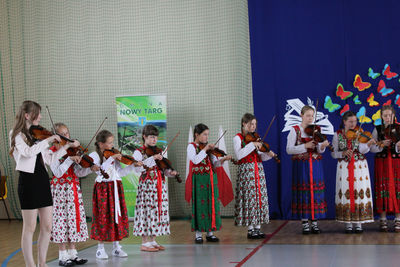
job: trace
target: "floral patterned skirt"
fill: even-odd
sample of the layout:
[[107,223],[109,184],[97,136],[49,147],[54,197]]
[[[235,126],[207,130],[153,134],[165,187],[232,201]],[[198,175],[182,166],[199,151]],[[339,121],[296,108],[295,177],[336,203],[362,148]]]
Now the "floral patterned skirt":
[[355,212],[351,212],[350,205],[350,196],[348,174],[348,162],[344,161],[339,161],[337,165],[336,188],[335,202],[336,208],[336,220],[341,222],[358,223],[374,222],[373,213],[373,207],[370,176],[367,160],[355,160],[354,177],[354,194]]
[[133,230],[133,235],[138,236],[158,236],[170,234],[170,224],[168,198],[168,193],[166,181],[162,181],[161,186],[161,190],[162,192],[161,197],[160,218],[159,215],[158,198],[157,179],[150,178],[146,179],[141,178],[138,185]]
[[[79,184],[75,184],[75,190],[76,188],[78,207],[75,203],[74,184],[66,183],[60,184],[51,184],[51,188],[53,200],[53,220],[50,240],[55,243],[80,242],[85,242],[88,238],[88,233],[85,212],[82,197],[81,189]],[[78,215],[77,209],[80,211]]]
[[91,239],[110,242],[123,240],[121,239],[128,237],[129,233],[129,228],[127,210],[125,202],[123,186],[121,181],[117,181],[117,187],[121,212],[121,216],[118,216],[118,223],[116,222],[115,215],[114,181],[109,182],[96,182],[94,187],[93,196],[93,220],[91,232]]
[[267,191],[265,174],[262,163],[258,163],[259,178],[259,186],[258,181],[255,177],[255,163],[244,163],[239,165],[238,172],[238,177],[236,189],[235,204],[235,225],[244,226],[265,224],[269,222],[269,212]]
[[[375,158],[375,201],[376,199],[375,206],[378,213],[386,212],[391,213],[395,213],[395,209],[394,204],[390,197],[389,188],[389,174],[388,163],[387,158]],[[393,174],[394,197],[400,210],[400,158],[392,158]],[[392,203],[389,202],[392,201]]]

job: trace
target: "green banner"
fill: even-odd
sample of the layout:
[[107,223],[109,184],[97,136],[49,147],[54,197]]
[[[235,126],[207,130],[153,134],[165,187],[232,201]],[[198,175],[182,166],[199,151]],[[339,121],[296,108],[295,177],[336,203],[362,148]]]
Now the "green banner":
[[[143,145],[142,136],[142,129],[147,123],[156,126],[159,131],[158,141],[157,146],[163,149],[165,149],[167,145],[166,136],[167,109],[166,96],[154,95],[139,95],[137,96],[120,96],[116,97],[116,101],[118,121],[117,125],[118,131],[118,145],[120,150],[123,154],[132,155],[137,148]],[[128,216],[133,219],[136,201],[137,189],[139,178],[137,174],[132,173],[122,178],[123,188],[124,186],[125,199],[128,211]]]

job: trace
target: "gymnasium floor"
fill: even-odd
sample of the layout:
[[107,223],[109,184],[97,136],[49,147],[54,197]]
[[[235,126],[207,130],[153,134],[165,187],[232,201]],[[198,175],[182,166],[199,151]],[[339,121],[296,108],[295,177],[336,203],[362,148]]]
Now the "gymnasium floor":
[[[206,243],[199,245],[193,243],[193,234],[189,231],[191,222],[184,220],[171,221],[171,235],[157,240],[166,247],[166,251],[153,253],[140,251],[140,239],[136,237],[130,237],[122,241],[123,248],[129,254],[128,258],[121,259],[112,257],[108,260],[95,260],[96,243],[92,240],[78,246],[81,256],[90,259],[85,266],[114,267],[137,266],[271,266],[275,267],[282,266],[310,267],[319,266],[360,266],[364,267],[375,266],[400,266],[400,235],[393,232],[385,233],[378,232],[378,222],[366,225],[364,234],[344,234],[343,225],[333,221],[323,221],[319,223],[323,233],[319,235],[304,236],[301,234],[300,223],[296,221],[272,221],[262,229],[267,235],[266,239],[260,240],[249,240],[245,237],[247,232],[245,228],[233,227],[233,219],[223,219],[223,228],[217,235],[222,241],[218,244]],[[20,251],[20,238],[22,222],[17,221],[0,221],[0,244],[1,252],[0,259],[1,267],[16,266],[24,266],[22,255]],[[49,266],[58,266],[58,247],[51,243],[48,254]],[[106,251],[110,253],[112,244],[106,245]],[[36,233],[34,240],[38,239]]]

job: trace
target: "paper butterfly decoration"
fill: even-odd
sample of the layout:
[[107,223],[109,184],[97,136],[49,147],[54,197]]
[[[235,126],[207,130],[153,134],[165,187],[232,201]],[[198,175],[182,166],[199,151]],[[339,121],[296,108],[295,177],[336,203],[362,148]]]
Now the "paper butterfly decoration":
[[399,108],[400,106],[400,96],[398,93],[396,97],[395,103]]
[[380,73],[375,73],[372,68],[369,68],[368,71],[368,76],[373,79],[375,79],[381,75]]
[[381,109],[379,109],[374,115],[373,113],[372,120],[374,121],[374,125],[377,126],[382,124],[381,119]]
[[391,73],[389,64],[385,64],[383,71],[382,69],[382,74],[385,75],[388,80],[390,80],[390,79],[398,77],[398,74],[394,72],[392,72]]
[[386,88],[386,85],[384,81],[382,80],[380,80],[378,86],[377,91],[384,97],[388,96],[389,95],[394,93],[394,90],[390,88]]
[[342,84],[340,83],[338,83],[336,92],[336,96],[340,97],[342,101],[343,100],[344,100],[352,96],[354,94],[350,91],[345,91]]
[[360,123],[370,123],[372,122],[371,118],[370,118],[365,115],[366,113],[366,109],[363,105],[359,110],[356,115]]
[[374,100],[374,95],[372,92],[368,98],[367,99],[368,104],[369,102],[369,106],[373,107],[374,106],[378,106],[379,104],[378,102]]
[[340,109],[341,105],[333,103],[331,98],[330,96],[326,96],[325,98],[324,107],[326,109],[330,112],[333,112],[339,109]]
[[390,98],[389,100],[385,102],[382,106],[391,105],[392,101]]
[[349,110],[349,104],[346,104],[342,109],[340,112],[340,115],[343,116],[343,114]]
[[354,103],[358,105],[359,104],[361,104],[361,100],[360,102],[359,97],[357,94],[353,99]]
[[371,87],[371,83],[367,82],[363,82],[359,74],[356,74],[353,84],[353,86],[359,90],[359,91],[363,91]]

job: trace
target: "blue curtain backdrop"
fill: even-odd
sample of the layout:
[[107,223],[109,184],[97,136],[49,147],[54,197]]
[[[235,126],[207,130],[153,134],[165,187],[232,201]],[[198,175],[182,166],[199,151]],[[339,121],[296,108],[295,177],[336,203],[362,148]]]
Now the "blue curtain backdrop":
[[[329,1],[313,0],[248,0],[249,13],[254,103],[255,114],[258,119],[259,134],[263,135],[272,116],[276,114],[277,119],[266,139],[273,150],[279,153],[282,162],[279,166],[273,161],[265,162],[271,218],[291,219],[291,160],[285,151],[288,132],[282,133],[287,99],[299,98],[306,103],[307,95],[314,100],[319,99],[318,109],[328,115],[336,131],[341,119],[339,112],[329,113],[323,106],[325,95],[331,95],[333,102],[343,105],[348,102],[356,112],[361,105],[355,106],[351,97],[344,102],[335,96],[337,82],[342,83],[345,89],[359,95],[363,106],[367,107],[367,116],[378,110],[382,103],[390,98],[394,99],[400,91],[399,77],[389,80],[383,79],[389,87],[394,89],[395,93],[389,97],[383,97],[376,91],[379,78],[374,80],[367,76],[368,68],[372,67],[375,72],[381,72],[386,63],[390,64],[392,71],[400,72],[400,25],[399,21],[400,1],[346,0]],[[324,166],[329,218],[334,218],[335,210],[334,205],[336,162],[327,150],[324,155],[323,162]],[[353,86],[354,76],[359,73],[363,79],[371,82],[372,86],[364,92],[359,92]],[[372,91],[380,105],[371,109],[365,101]],[[368,159],[371,176],[373,178],[373,153],[368,153]],[[365,124],[366,130],[372,131],[373,124]],[[400,111],[396,105],[396,111]]]

